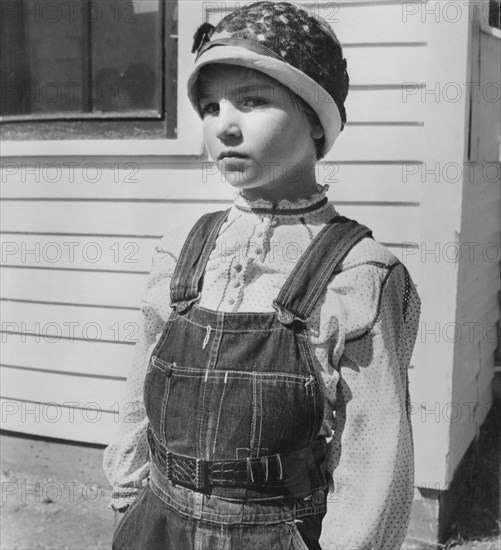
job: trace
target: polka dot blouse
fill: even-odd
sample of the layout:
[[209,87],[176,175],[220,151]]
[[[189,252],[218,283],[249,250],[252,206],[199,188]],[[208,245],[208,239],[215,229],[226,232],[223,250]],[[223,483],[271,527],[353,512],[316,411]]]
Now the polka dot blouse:
[[[400,546],[405,536],[413,493],[413,452],[407,389],[407,371],[417,332],[420,302],[414,286],[404,266],[383,246],[365,237],[348,254],[309,318],[307,328],[325,390],[325,416],[321,433],[329,441],[327,467],[332,477],[327,514],[324,520],[322,542],[328,550],[394,549]],[[274,311],[272,304],[298,259],[326,223],[337,214],[333,204],[322,200],[328,191],[326,186],[313,196],[297,201],[282,200],[276,205],[261,199],[251,202],[238,193],[206,266],[200,305],[209,309],[228,312],[251,312]],[[112,506],[120,507],[132,501],[149,474],[146,415],[142,401],[143,383],[150,355],[170,314],[170,281],[184,241],[191,227],[181,227],[171,232],[159,242],[153,257],[153,264],[140,312],[140,335],[127,381],[120,431],[116,440],[105,451],[104,470],[114,489]],[[303,210],[316,204],[316,208],[304,214]]]

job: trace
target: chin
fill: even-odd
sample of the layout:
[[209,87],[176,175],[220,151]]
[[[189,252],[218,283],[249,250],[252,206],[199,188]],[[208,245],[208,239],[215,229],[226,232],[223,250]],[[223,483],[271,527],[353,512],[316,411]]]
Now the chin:
[[266,185],[269,182],[260,180],[246,178],[242,172],[221,172],[224,183],[227,183],[233,187],[237,189],[249,189],[258,188]]

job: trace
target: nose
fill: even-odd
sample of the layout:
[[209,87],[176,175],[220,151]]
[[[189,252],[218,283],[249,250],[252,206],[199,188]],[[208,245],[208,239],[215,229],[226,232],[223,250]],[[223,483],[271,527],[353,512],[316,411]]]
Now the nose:
[[241,137],[241,133],[239,116],[239,112],[232,102],[226,99],[221,99],[219,106],[218,120],[216,130],[216,134],[219,139],[223,139],[229,137]]

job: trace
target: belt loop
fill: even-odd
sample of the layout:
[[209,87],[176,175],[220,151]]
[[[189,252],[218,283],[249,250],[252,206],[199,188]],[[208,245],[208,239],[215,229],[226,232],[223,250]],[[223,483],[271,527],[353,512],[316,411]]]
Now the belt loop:
[[279,478],[280,481],[283,480],[283,469],[280,454],[277,453],[275,456],[276,456],[279,466],[280,471]]
[[268,457],[266,456],[261,459],[262,464],[264,464],[265,479],[264,480],[265,484],[267,481],[268,483],[269,471]]
[[255,482],[253,474],[251,461],[250,457],[247,457],[247,477],[249,480],[249,476],[251,481],[253,483]]

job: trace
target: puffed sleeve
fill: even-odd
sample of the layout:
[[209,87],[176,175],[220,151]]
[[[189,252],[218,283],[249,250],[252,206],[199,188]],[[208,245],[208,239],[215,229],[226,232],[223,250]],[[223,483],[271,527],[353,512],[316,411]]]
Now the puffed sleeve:
[[332,358],[333,366],[339,373],[334,409],[335,413],[333,438],[330,442],[330,457],[333,476],[333,489],[329,496],[328,511],[324,521],[324,545],[331,550],[394,550],[400,547],[405,536],[413,495],[413,447],[409,408],[407,372],[417,332],[420,306],[419,297],[405,267],[397,261],[385,263],[369,263],[349,268],[331,288],[338,300],[331,322],[336,327]]
[[134,501],[141,487],[146,483],[149,472],[149,461],[147,437],[148,422],[143,401],[143,387],[150,356],[170,314],[170,283],[187,228],[180,228],[170,233],[157,244],[153,255],[151,271],[148,278],[137,321],[138,325],[138,340],[134,348],[132,361],[128,374],[123,397],[120,404],[117,438],[104,450],[103,467],[106,476],[113,489],[111,507],[115,509],[122,509]]

